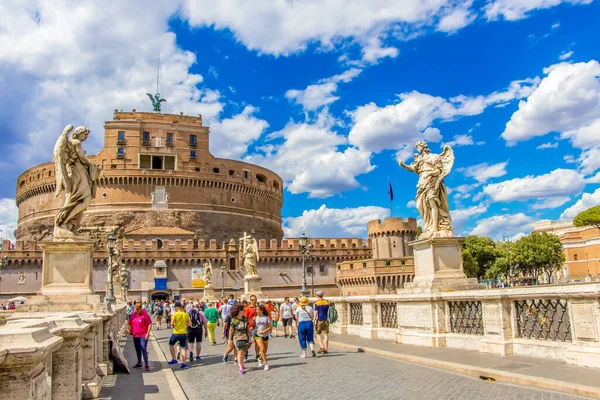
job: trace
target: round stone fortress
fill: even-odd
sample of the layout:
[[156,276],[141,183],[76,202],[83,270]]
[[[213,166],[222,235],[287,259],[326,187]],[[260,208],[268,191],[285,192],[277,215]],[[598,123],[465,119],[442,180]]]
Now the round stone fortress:
[[[283,183],[281,178],[270,170],[245,162],[216,158],[209,151],[209,128],[202,125],[202,117],[145,112],[120,112],[115,110],[112,121],[105,122],[104,147],[98,154],[88,158],[103,167],[94,199],[84,216],[80,230],[90,236],[102,240],[108,231],[116,231],[120,237],[126,234],[143,237],[162,227],[170,227],[170,239],[215,239],[219,242],[227,241],[245,231],[258,239],[282,239],[281,216]],[[39,241],[52,239],[54,217],[64,202],[64,193],[55,198],[54,165],[50,162],[29,169],[18,177],[16,195],[18,210],[18,228],[15,233],[17,240]]]

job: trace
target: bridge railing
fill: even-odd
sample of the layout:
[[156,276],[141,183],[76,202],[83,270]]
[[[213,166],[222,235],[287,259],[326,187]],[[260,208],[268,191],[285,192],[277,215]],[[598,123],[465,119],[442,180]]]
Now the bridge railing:
[[432,293],[413,293],[390,295],[335,297],[329,299],[338,312],[338,322],[330,327],[333,333],[345,335],[356,335],[364,338],[388,340],[401,343],[433,347],[447,347],[473,350],[500,355],[515,354],[533,357],[554,359],[577,365],[600,368],[600,285],[596,283],[575,285],[556,285]]

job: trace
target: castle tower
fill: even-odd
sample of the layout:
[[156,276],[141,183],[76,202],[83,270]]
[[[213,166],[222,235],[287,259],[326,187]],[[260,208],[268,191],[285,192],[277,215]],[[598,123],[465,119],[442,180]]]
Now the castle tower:
[[417,224],[415,218],[408,218],[404,220],[401,218],[386,218],[383,223],[379,220],[373,220],[368,222],[368,237],[372,240],[373,254],[373,259],[384,259],[404,257],[413,257],[413,252],[412,247],[408,246],[408,242],[416,240],[417,232]]

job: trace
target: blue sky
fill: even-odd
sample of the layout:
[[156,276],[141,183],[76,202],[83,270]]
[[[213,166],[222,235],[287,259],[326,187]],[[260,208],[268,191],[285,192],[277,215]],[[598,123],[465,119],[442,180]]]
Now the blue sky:
[[113,108],[151,110],[144,92],[154,90],[156,53],[161,53],[161,94],[168,99],[164,112],[202,113],[211,130],[211,151],[218,156],[255,162],[279,173],[285,181],[283,217],[286,235],[365,237],[367,220],[389,216],[388,176],[394,188],[393,216],[418,217],[413,204],[417,177],[399,168],[397,159],[410,160],[416,140],[426,139],[435,153],[449,143],[457,155],[453,172],[447,177],[455,234],[516,235],[529,232],[534,222],[544,219],[572,219],[579,211],[600,203],[600,88],[599,3],[585,0],[402,1],[370,2],[351,0],[245,2],[232,0],[206,1],[141,2],[84,4],[68,1],[6,1],[0,4],[0,87],[6,99],[0,111],[1,150],[0,235],[9,236],[16,223],[14,196],[16,176],[26,168],[51,159],[52,144],[66,123],[92,127],[88,153],[101,149],[103,121],[111,118]]

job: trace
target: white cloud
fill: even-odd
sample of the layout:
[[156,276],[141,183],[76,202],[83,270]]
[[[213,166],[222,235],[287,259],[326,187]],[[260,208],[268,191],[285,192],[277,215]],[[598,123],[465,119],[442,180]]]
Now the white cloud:
[[442,145],[457,146],[482,145],[486,143],[482,141],[476,142],[474,141],[472,136],[470,135],[464,134],[460,134],[454,136],[452,141],[447,142]]
[[557,196],[564,196],[579,193],[585,187],[585,180],[577,171],[565,169],[557,169],[547,174],[536,176],[528,176],[521,178],[517,178],[493,184],[489,184],[484,187],[484,193],[488,195],[493,201],[502,202],[521,201],[531,199],[536,199]]
[[[521,0],[494,0],[485,5],[485,15],[489,20],[493,20],[503,18],[506,20],[517,20],[525,18],[529,12],[539,9],[544,9],[553,7],[562,3],[579,4],[588,4],[592,2],[592,0],[529,0],[525,1]],[[553,29],[558,28],[561,24],[557,23],[552,26]]]
[[477,216],[487,212],[488,208],[484,205],[475,205],[467,208],[457,209],[451,210],[451,216],[452,224],[456,232],[460,232],[462,230],[462,226],[470,220],[476,220]]
[[582,194],[581,198],[572,206],[568,208],[561,214],[560,219],[563,220],[571,220],[575,218],[579,213],[587,209],[595,206],[600,205],[600,189],[596,189],[593,193],[586,193]]
[[476,16],[472,11],[467,8],[471,6],[471,2],[468,2],[468,6],[454,9],[448,14],[442,17],[439,22],[436,29],[443,32],[453,33],[464,27],[468,25],[475,20]]
[[544,149],[557,148],[558,146],[558,142],[553,142],[555,143],[547,142],[549,143],[545,143],[538,146],[537,147],[536,149],[540,150]]
[[550,197],[534,203],[531,207],[532,210],[549,209],[553,209],[561,206],[570,201],[572,197],[566,196],[558,196],[556,197]]
[[212,124],[210,135],[210,152],[217,157],[237,159],[246,153],[249,145],[260,137],[269,125],[266,121],[255,117],[251,114],[256,113],[257,109],[251,106],[246,106],[242,112],[232,117]]
[[372,220],[381,219],[389,216],[389,209],[375,206],[368,206],[353,208],[336,209],[328,208],[324,204],[317,209],[309,210],[305,210],[301,216],[284,218],[284,226],[283,226],[285,237],[298,237],[303,233],[316,238],[341,237],[366,237],[367,229],[367,223]]
[[482,235],[489,236],[496,240],[500,239],[505,232],[507,235],[512,236],[518,233],[531,231],[536,218],[531,217],[521,213],[513,214],[498,215],[479,220],[475,228],[469,233],[472,235]]
[[409,208],[416,208],[416,201],[414,200],[409,200],[411,201],[407,202],[406,207]]
[[598,172],[592,177],[586,179],[586,183],[590,184],[591,183],[600,183],[600,172]]
[[323,198],[332,196],[339,193],[359,187],[356,176],[372,171],[375,167],[370,164],[371,153],[361,151],[353,147],[347,147],[347,137],[336,134],[332,129],[335,122],[328,116],[326,112],[322,112],[315,123],[300,123],[290,122],[281,131],[273,133],[270,137],[275,138],[283,138],[283,143],[262,148],[262,154],[253,154],[245,158],[246,161],[258,164],[275,171],[283,178],[289,191],[294,194],[308,192],[310,197]]
[[569,59],[574,53],[574,51],[564,51],[559,55],[559,59],[562,61]]
[[563,63],[552,66],[543,70],[547,75],[526,101],[521,101],[518,110],[513,114],[501,136],[510,144],[537,136],[542,136],[550,132],[559,132],[572,131],[569,135],[575,144],[578,140],[576,131],[590,125],[600,118],[600,81],[598,77],[600,73],[600,65],[597,61],[593,60],[586,63]]
[[579,168],[583,174],[591,174],[600,168],[600,146],[597,146],[583,151],[582,152],[578,160],[579,164]]
[[302,105],[305,110],[311,111],[339,100],[338,96],[332,94],[337,91],[339,82],[345,83],[349,82],[359,75],[362,71],[361,69],[353,68],[338,75],[328,78],[320,80],[318,84],[310,85],[305,90],[298,90],[294,89],[286,91],[285,96],[288,100],[296,102],[298,104]]
[[425,133],[430,132],[431,124],[435,121],[449,121],[464,116],[480,115],[487,107],[504,103],[528,96],[538,85],[538,79],[527,79],[512,82],[506,90],[494,92],[487,96],[481,96],[473,97],[461,95],[446,99],[414,91],[397,95],[400,100],[397,104],[380,107],[373,103],[367,104],[359,107],[350,113],[353,121],[353,126],[348,136],[351,143],[366,151],[378,152],[385,149],[401,149],[407,145],[423,139]]
[[561,134],[561,139],[570,139],[574,147],[582,149],[587,149],[591,147],[600,145],[600,117],[590,123],[573,130],[567,131]]
[[17,228],[18,210],[14,199],[5,198],[0,200],[0,239],[8,239],[15,243],[14,230]]
[[491,178],[495,178],[503,176],[507,174],[506,167],[509,161],[493,164],[483,163],[475,165],[469,167],[461,168],[457,169],[457,171],[464,173],[465,176],[473,178],[482,184]]

